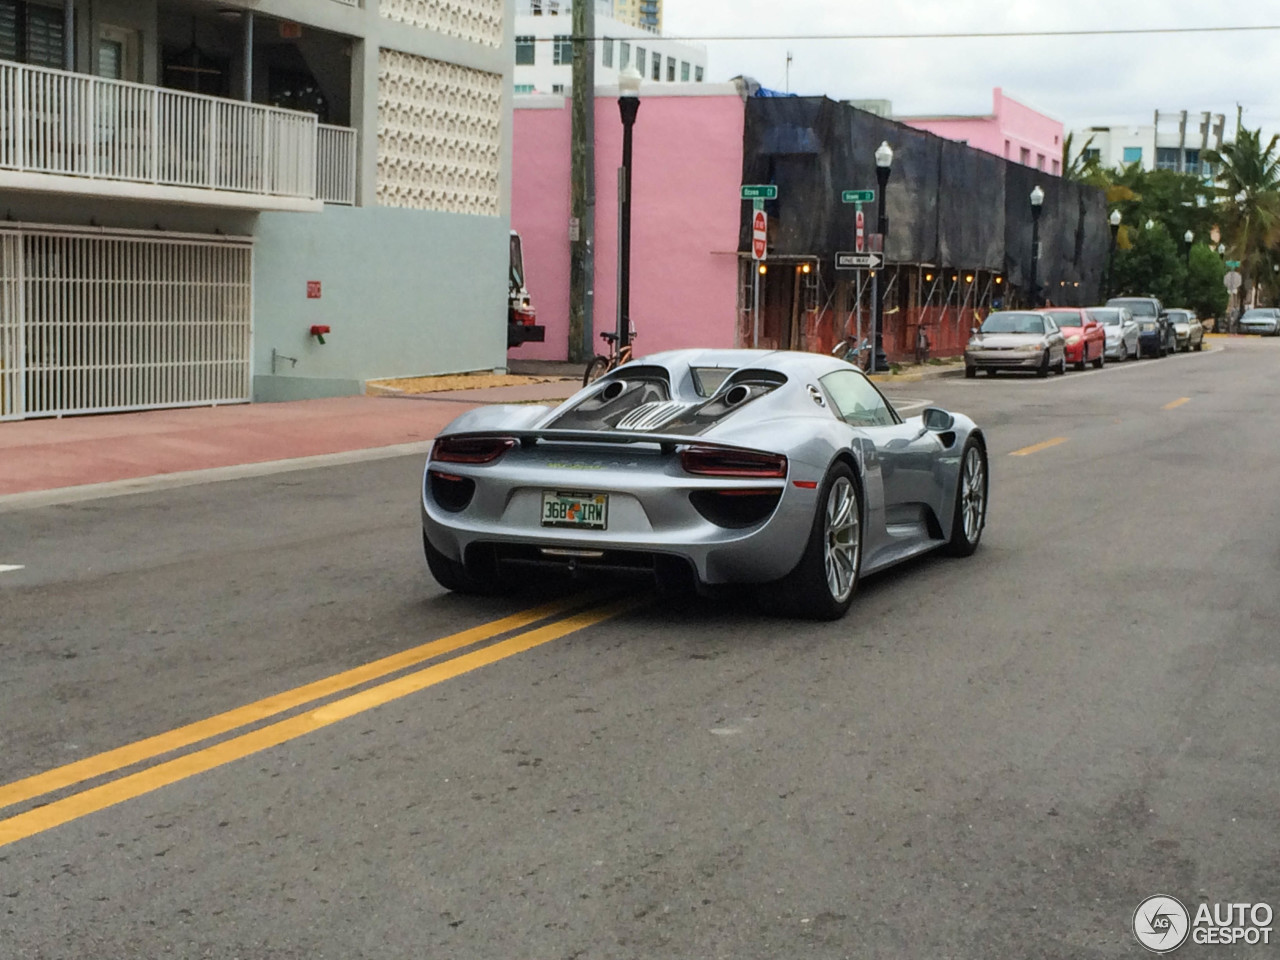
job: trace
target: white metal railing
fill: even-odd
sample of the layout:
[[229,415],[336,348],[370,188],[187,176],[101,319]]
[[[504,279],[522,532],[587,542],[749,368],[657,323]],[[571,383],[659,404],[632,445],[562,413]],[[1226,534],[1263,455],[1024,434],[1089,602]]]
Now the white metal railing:
[[243,241],[157,238],[134,233],[86,232],[19,228],[0,232],[0,420],[247,401],[251,393],[250,360],[252,329],[252,247]]
[[0,169],[312,199],[316,196],[318,119],[312,114],[6,62],[0,64]]
[[321,124],[318,127],[316,192],[317,198],[327,203],[353,205],[355,201],[357,150],[357,137],[355,129]]

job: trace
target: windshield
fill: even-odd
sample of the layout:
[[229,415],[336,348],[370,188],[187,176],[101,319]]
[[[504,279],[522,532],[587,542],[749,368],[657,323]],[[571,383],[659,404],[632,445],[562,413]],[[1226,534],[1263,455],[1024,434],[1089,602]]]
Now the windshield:
[[1125,300],[1121,301],[1109,301],[1107,306],[1123,306],[1129,309],[1132,314],[1136,317],[1153,317],[1157,316],[1157,312],[1154,302],[1147,300]]
[[1056,321],[1059,326],[1072,327],[1079,327],[1083,325],[1084,321],[1079,310],[1063,310],[1059,311],[1048,311],[1050,316]]
[[1107,326],[1119,326],[1121,323],[1120,309],[1098,309],[1088,311],[1090,317],[1094,320]]
[[1041,334],[1045,332],[1044,318],[1038,314],[1024,313],[993,313],[987,317],[980,328],[981,332],[989,334],[1002,333]]
[[1249,309],[1242,315],[1241,319],[1271,319],[1274,315],[1274,311],[1270,309]]
[[1168,311],[1168,320],[1173,323],[1185,323],[1189,322],[1189,315],[1184,311]]

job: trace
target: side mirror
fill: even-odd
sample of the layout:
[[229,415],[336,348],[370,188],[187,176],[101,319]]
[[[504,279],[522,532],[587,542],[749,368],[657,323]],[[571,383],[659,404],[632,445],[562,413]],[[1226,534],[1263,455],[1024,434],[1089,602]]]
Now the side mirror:
[[944,432],[950,430],[954,427],[955,420],[953,415],[946,411],[935,407],[927,407],[922,414],[922,420],[924,427],[928,430],[936,432]]
[[980,329],[975,326],[971,328],[971,336],[975,337],[979,335]]

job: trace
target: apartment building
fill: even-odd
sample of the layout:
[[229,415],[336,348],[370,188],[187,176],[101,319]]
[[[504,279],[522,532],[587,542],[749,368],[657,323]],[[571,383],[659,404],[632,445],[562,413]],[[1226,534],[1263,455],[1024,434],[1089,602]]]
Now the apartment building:
[[1075,130],[1073,144],[1107,168],[1116,169],[1139,163],[1144,170],[1162,169],[1192,174],[1212,179],[1214,172],[1205,155],[1209,150],[1221,150],[1225,129],[1225,115],[1208,112],[1191,113],[1185,110],[1175,112],[1155,111],[1151,125],[1094,125]]
[[995,155],[1056,176],[1060,174],[1064,130],[1061,122],[1005,94],[1000,87],[993,90],[993,106],[990,114],[978,115],[893,116],[894,120],[944,138],[954,140]]
[[[597,86],[616,84],[620,71],[633,67],[650,83],[702,83],[705,79],[708,52],[703,45],[666,40],[654,31],[613,17],[616,0],[596,0],[595,34],[602,39],[595,46],[595,77]],[[572,87],[572,4],[567,0],[520,0],[516,8],[514,90],[517,95],[538,94],[569,95]]]
[[663,0],[612,0],[613,17],[621,22],[656,32],[661,32],[663,25]]
[[510,193],[512,0],[0,0],[0,419],[360,393],[367,379],[504,367]]

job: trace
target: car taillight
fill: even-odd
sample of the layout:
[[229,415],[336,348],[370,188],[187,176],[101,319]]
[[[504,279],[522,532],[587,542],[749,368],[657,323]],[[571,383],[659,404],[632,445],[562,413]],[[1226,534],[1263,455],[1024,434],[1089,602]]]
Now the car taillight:
[[787,470],[787,458],[783,456],[753,451],[695,446],[687,448],[681,454],[682,468],[688,473],[700,476],[756,478],[785,478]]
[[484,464],[494,462],[515,446],[518,441],[507,437],[458,437],[436,439],[430,458],[436,462],[475,464]]
[[536,310],[530,307],[516,308],[513,312],[513,316],[514,322],[520,325],[530,326],[536,324]]

